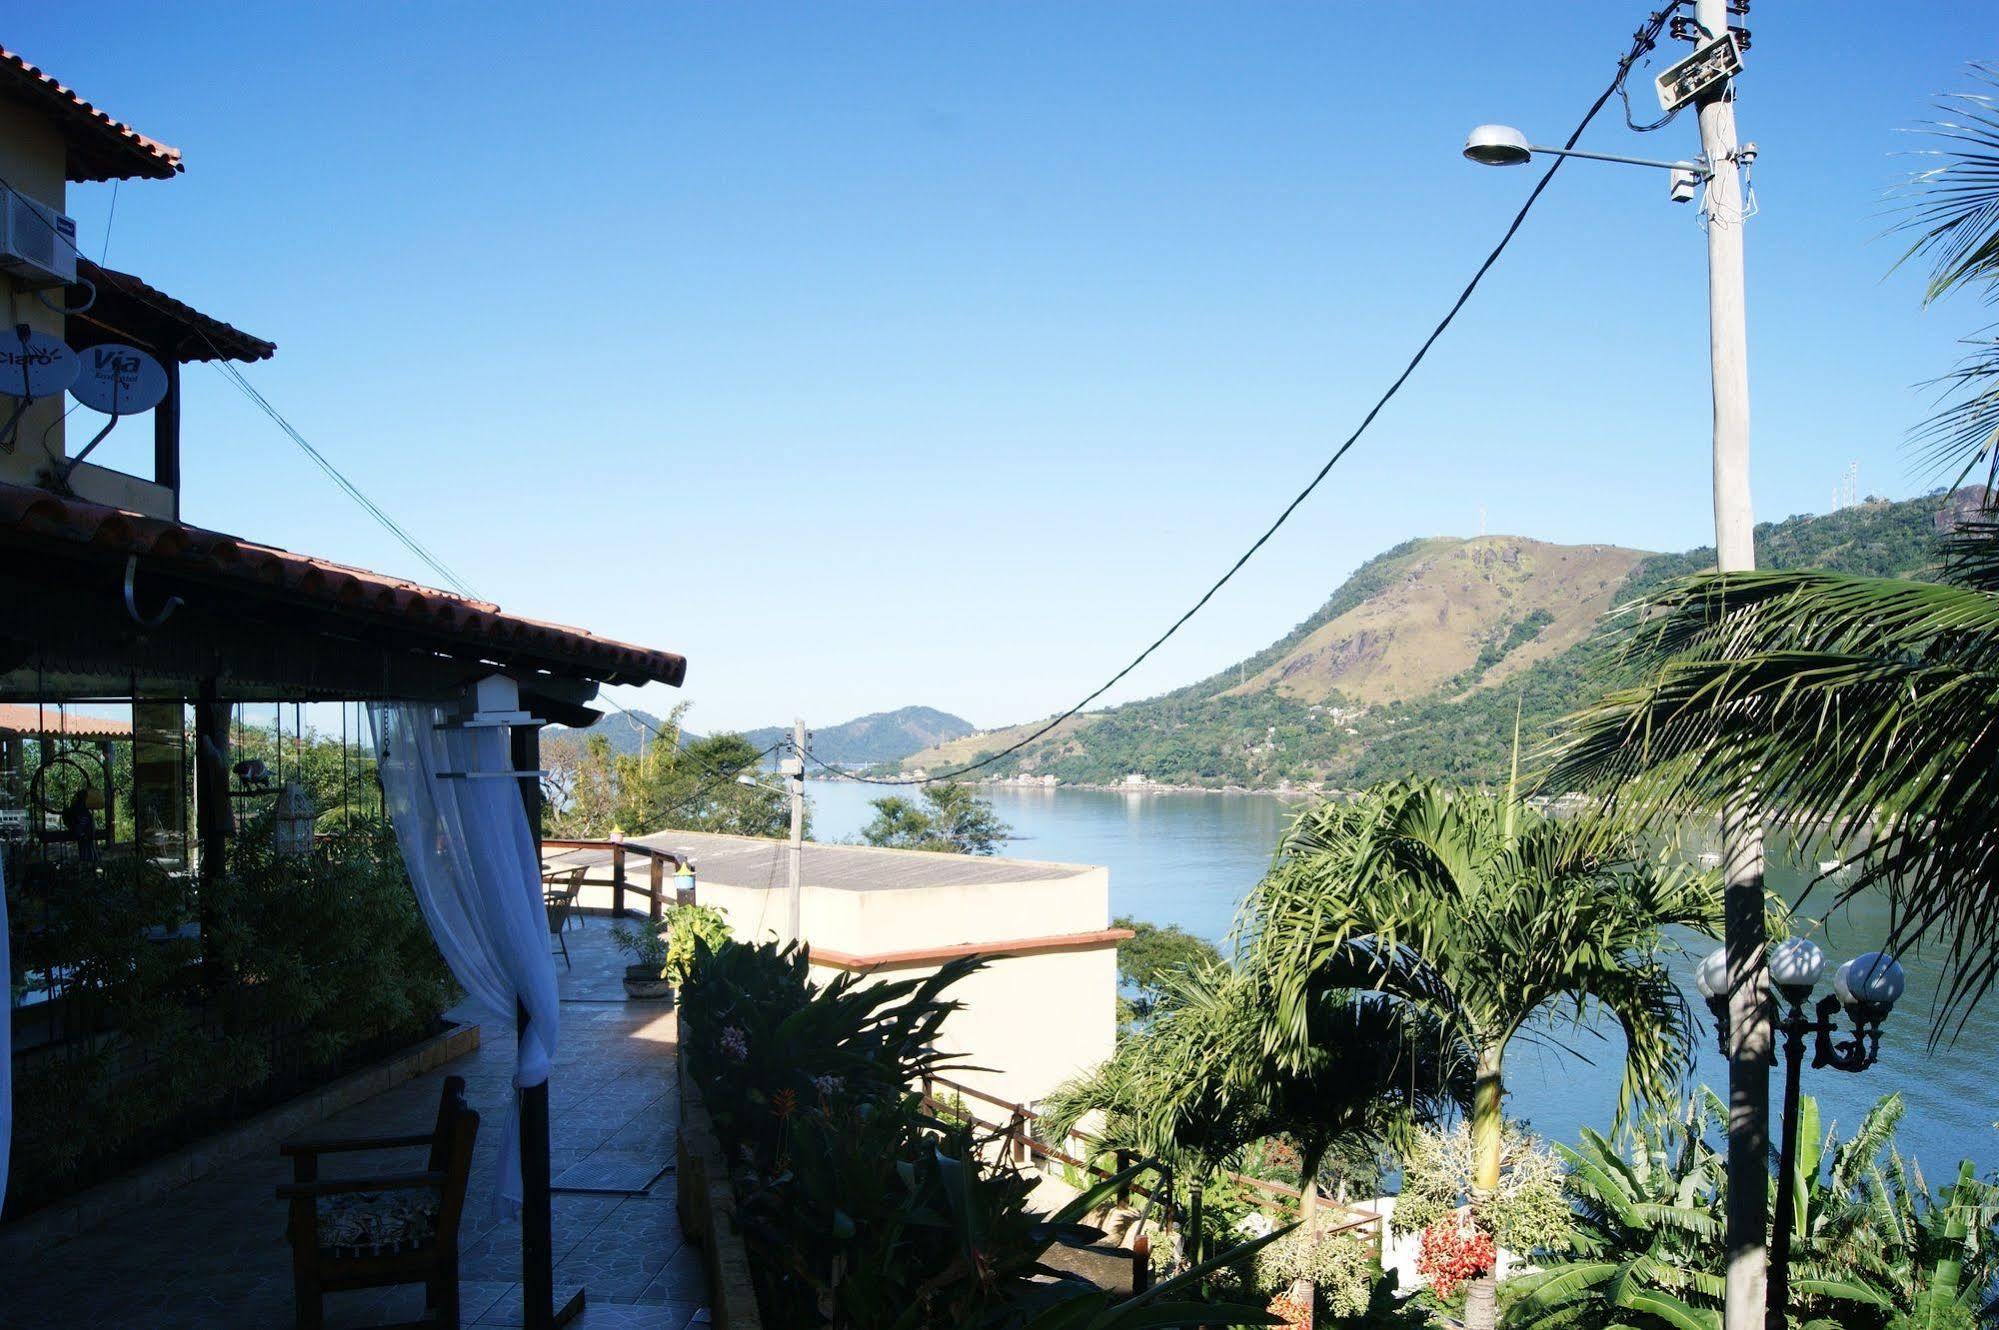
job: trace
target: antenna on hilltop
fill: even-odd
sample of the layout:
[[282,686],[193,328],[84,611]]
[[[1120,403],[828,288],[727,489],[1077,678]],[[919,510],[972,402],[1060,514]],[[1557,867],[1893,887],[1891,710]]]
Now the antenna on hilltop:
[[1858,460],[1853,460],[1848,466],[1834,487],[1832,511],[1859,505],[1858,477],[1860,464]]

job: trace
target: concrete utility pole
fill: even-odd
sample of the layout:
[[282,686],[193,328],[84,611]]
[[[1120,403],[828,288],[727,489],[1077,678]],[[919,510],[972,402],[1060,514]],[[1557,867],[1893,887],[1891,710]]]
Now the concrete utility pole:
[[[1759,1330],[1766,1322],[1783,1327],[1783,1308],[1766,1308],[1769,1117],[1769,1064],[1774,1045],[1765,960],[1763,828],[1748,798],[1724,809],[1725,938],[1729,981],[1729,1111],[1727,1177],[1725,1330]],[[1744,203],[1731,78],[1703,93],[1697,103],[1704,158],[1710,172],[1706,205],[1713,412],[1713,496],[1718,567],[1724,573],[1755,568],[1749,468],[1749,418],[1744,269]],[[1728,32],[1728,0],[1697,0],[1694,7],[1701,43],[1721,38]]]
[[790,824],[788,880],[789,910],[789,937],[796,942],[802,938],[802,854],[804,819],[804,757],[806,750],[806,728],[802,719],[795,719],[791,755],[785,759],[781,769],[789,777],[790,797]]

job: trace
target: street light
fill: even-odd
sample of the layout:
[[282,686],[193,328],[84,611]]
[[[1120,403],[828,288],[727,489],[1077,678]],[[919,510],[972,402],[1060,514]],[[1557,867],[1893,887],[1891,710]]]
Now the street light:
[[[1807,1035],[1814,1038],[1812,1065],[1858,1074],[1878,1060],[1882,1024],[1907,987],[1902,967],[1886,952],[1867,952],[1842,964],[1834,975],[1833,992],[1820,1000],[1811,1016],[1804,1009],[1825,969],[1824,951],[1808,940],[1793,938],[1770,948],[1767,973],[1791,1009],[1775,1026],[1784,1038],[1785,1085],[1780,1162],[1769,1268],[1767,1325],[1782,1328],[1788,1300],[1789,1259],[1795,1190],[1795,1157],[1800,1101],[1800,1072]],[[1709,955],[1696,970],[1696,985],[1714,1014],[1724,1053],[1728,1045],[1727,955],[1725,947]],[[1847,1038],[1834,1040],[1838,1027],[1834,1017],[1843,1010],[1853,1029]]]
[[[1671,173],[1671,196],[1674,202],[1691,202],[1696,186],[1711,177],[1712,173],[1703,161],[1670,161],[1551,147],[1531,144],[1523,132],[1512,126],[1482,123],[1468,134],[1462,153],[1469,161],[1485,166],[1514,166],[1527,164],[1535,154],[1593,160],[1663,169]],[[1745,152],[1753,154],[1754,145],[1746,145]]]

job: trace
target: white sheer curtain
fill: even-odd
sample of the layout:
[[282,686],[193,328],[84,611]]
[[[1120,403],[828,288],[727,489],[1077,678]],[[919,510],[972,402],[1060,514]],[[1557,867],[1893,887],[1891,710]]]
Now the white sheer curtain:
[[501,771],[512,767],[506,729],[442,727],[447,712],[428,704],[390,703],[370,708],[386,807],[424,916],[450,970],[472,999],[512,1026],[519,1000],[530,1018],[517,1050],[515,1102],[501,1143],[499,1197],[518,1208],[522,1194],[518,1130],[518,1089],[545,1083],[557,1042],[560,1009],[537,858],[517,779],[445,777],[444,772]]

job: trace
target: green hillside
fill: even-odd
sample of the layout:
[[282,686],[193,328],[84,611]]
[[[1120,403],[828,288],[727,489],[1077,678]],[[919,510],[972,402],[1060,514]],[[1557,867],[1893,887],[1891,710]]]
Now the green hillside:
[[[994,774],[1052,774],[1069,783],[1112,783],[1135,771],[1172,784],[1270,786],[1284,780],[1350,786],[1414,773],[1494,782],[1505,775],[1515,705],[1522,707],[1526,741],[1539,742],[1558,718],[1602,692],[1615,665],[1608,642],[1593,631],[1604,611],[1676,575],[1713,566],[1712,548],[1654,555],[1612,546],[1558,546],[1511,537],[1409,541],[1367,562],[1299,627],[1241,664],[1163,696],[1095,713],[988,769]],[[1963,499],[1936,494],[1900,502],[1873,501],[1834,513],[1763,524],[1757,531],[1759,565],[1922,576],[1933,566],[1936,538]],[[903,766],[936,770],[1005,747],[1002,730],[912,755]]]
[[[915,752],[972,733],[974,727],[966,720],[930,707],[908,706],[890,712],[869,714],[835,726],[814,729],[811,733],[811,752],[815,758],[832,765],[865,766],[897,762]],[[744,737],[761,750],[790,737],[790,727],[767,727],[746,732]]]

